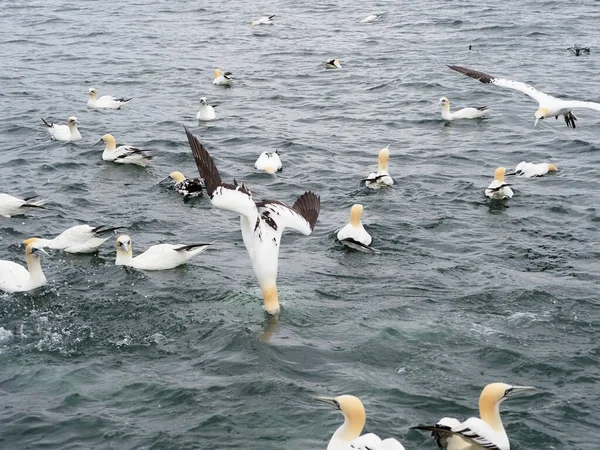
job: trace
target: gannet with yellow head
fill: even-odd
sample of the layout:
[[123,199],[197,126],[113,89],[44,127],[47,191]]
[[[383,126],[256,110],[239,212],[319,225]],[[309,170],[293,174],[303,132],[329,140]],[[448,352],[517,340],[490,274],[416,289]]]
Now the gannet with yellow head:
[[277,150],[273,152],[262,152],[261,154],[255,163],[254,168],[260,170],[262,170],[270,174],[274,174],[278,171],[282,170],[282,163],[279,154]]
[[252,26],[263,25],[273,25],[274,21],[273,19],[276,15],[270,15],[268,16],[264,16],[260,18],[255,21],[252,21]]
[[326,61],[325,66],[326,69],[341,69],[342,67],[340,61],[340,59],[333,59]]
[[490,383],[482,390],[479,401],[480,418],[472,417],[461,423],[458,419],[444,417],[435,426],[419,426],[411,428],[431,431],[439,447],[451,450],[510,450],[509,440],[502,423],[499,410],[500,404],[506,399],[537,390],[531,386],[513,386],[503,383]]
[[583,101],[565,100],[557,98],[539,91],[532,86],[521,82],[495,77],[488,74],[459,66],[449,65],[449,68],[486,84],[491,84],[510,89],[519,91],[529,96],[538,102],[538,109],[534,115],[535,120],[534,127],[538,124],[539,121],[549,117],[556,117],[563,116],[568,127],[575,128],[577,119],[572,112],[572,109],[590,109],[600,111],[600,103]]
[[184,199],[200,196],[202,195],[203,185],[202,181],[198,178],[190,179],[186,178],[180,171],[174,171],[169,176],[175,183],[173,189],[180,194],[184,195]]
[[505,176],[506,172],[506,168],[500,167],[495,170],[494,175],[494,179],[492,182],[484,192],[487,197],[494,200],[500,200],[508,198],[512,198],[513,192],[509,184],[504,181]]
[[534,177],[540,177],[547,174],[549,172],[555,172],[559,170],[555,165],[547,163],[538,163],[540,164],[528,163],[523,161],[516,166],[515,170],[515,174],[520,176],[529,178]]
[[452,112],[450,110],[450,100],[446,97],[440,97],[439,104],[442,108],[442,119],[447,121],[451,121],[459,119],[471,119],[484,118],[488,110],[488,106],[474,107],[469,107],[457,110],[458,111]]
[[94,253],[111,236],[105,237],[100,236],[116,230],[122,227],[114,227],[108,228],[103,225],[92,227],[88,225],[78,225],[71,227],[52,239],[37,239],[38,244],[46,248],[57,250],[62,250],[68,253]]
[[102,155],[102,160],[113,162],[120,164],[133,164],[145,167],[148,165],[153,156],[147,153],[147,151],[129,145],[125,145],[117,147],[115,138],[110,134],[105,134],[98,143],[104,142],[106,145]]
[[213,82],[214,85],[231,86],[233,78],[232,73],[230,72],[224,72],[224,73],[219,69],[217,68],[214,73],[214,77]]
[[196,117],[198,121],[210,121],[215,119],[216,115],[215,110],[213,106],[209,105],[206,97],[201,97],[199,104],[199,110]]
[[131,98],[116,98],[108,95],[97,98],[98,93],[96,88],[90,88],[88,91],[88,95],[89,95],[87,104],[88,108],[99,109],[119,109],[133,99]]
[[378,161],[378,172],[369,174],[367,178],[364,180],[366,186],[372,189],[379,189],[383,187],[393,185],[394,181],[390,176],[388,171],[389,151],[389,145],[379,152]]
[[350,222],[338,231],[337,238],[342,244],[351,248],[361,251],[365,251],[374,252],[374,248],[370,247],[372,241],[372,237],[364,228],[361,221],[361,217],[363,210],[363,205],[359,204],[355,204],[351,207]]
[[42,208],[45,203],[45,200],[35,200],[37,196],[28,197],[23,199],[9,195],[10,194],[0,193],[0,216],[5,217],[10,217],[18,215],[23,215],[30,208]]
[[205,183],[205,187],[213,205],[217,208],[239,214],[243,240],[251,260],[253,268],[263,293],[265,310],[272,315],[277,315],[280,311],[277,288],[278,257],[282,233],[287,227],[306,235],[310,235],[317,221],[320,210],[320,198],[312,192],[306,192],[299,197],[291,208],[276,200],[265,200],[255,202],[250,191],[244,184],[240,185],[234,180],[234,184],[223,183],[217,168],[212,158],[204,147],[192,133],[185,127],[186,134],[199,172]]
[[47,280],[41,268],[40,259],[41,254],[47,255],[38,239],[32,238],[23,242],[26,246],[26,258],[28,270],[22,266],[11,261],[0,260],[0,290],[8,293],[29,291],[46,284]]
[[366,413],[363,404],[359,398],[351,395],[342,395],[334,398],[320,397],[316,397],[315,400],[325,403],[342,412],[344,416],[344,423],[335,431],[328,444],[327,450],[348,450],[353,449],[360,450],[404,450],[403,445],[395,439],[391,438],[383,440],[373,433],[369,433],[361,436],[366,420]]
[[67,125],[59,125],[52,122],[46,121],[43,117],[42,120],[46,126],[53,140],[70,142],[74,141],[78,141],[82,139],[80,132],[78,130],[77,126],[79,122],[76,116],[70,116],[67,120]]

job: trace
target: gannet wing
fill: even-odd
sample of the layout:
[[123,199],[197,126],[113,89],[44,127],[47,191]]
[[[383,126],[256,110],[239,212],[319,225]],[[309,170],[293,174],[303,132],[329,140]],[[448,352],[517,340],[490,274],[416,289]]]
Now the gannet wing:
[[420,426],[411,428],[432,431],[432,433],[443,433],[459,436],[465,440],[476,444],[487,450],[509,450],[508,440],[505,442],[501,439],[499,433],[497,433],[485,422],[478,418],[470,418],[465,421],[455,426],[443,425],[439,423],[434,426]]
[[494,77],[485,73],[462,67],[453,65],[448,65],[449,68],[486,84],[491,84],[510,89],[519,91],[531,97],[540,103],[555,98],[538,90],[530,85],[517,81]]
[[299,197],[291,208],[279,201],[273,200],[263,200],[255,204],[263,221],[277,232],[277,238],[279,239],[285,228],[290,228],[305,235],[310,235],[316,224],[320,210],[320,197],[312,192],[308,191]]
[[572,108],[576,109],[579,108],[597,110],[595,111],[600,111],[600,103],[591,102],[583,101],[565,101],[561,104],[563,105],[567,108]]

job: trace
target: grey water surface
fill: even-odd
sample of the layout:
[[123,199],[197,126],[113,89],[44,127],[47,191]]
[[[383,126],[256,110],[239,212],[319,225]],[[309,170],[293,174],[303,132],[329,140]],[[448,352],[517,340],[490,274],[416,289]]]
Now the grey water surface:
[[[6,1],[0,4],[0,192],[21,196],[37,194],[49,200],[45,208],[22,217],[0,220],[0,258],[24,262],[23,240],[33,236],[50,237],[75,224],[125,226],[137,254],[152,244],[217,241],[213,248],[183,267],[163,272],[142,272],[115,266],[113,237],[93,256],[73,256],[54,251],[42,263],[49,285],[29,293],[0,296],[0,449],[324,449],[343,416],[311,400],[316,395],[354,394],[363,400],[368,414],[365,431],[398,438],[408,450],[436,448],[427,434],[408,429],[447,416],[465,418],[476,414],[480,388],[492,381],[537,386],[537,394],[505,402],[501,412],[513,449],[597,449],[600,391],[599,212],[600,112],[579,110],[576,130],[567,128],[563,120],[546,119],[533,130],[536,103],[524,95],[481,83],[448,69],[445,64],[456,64],[527,82],[550,94],[600,102],[598,31],[600,9],[596,1],[288,1]],[[267,318],[235,214],[213,209],[206,197],[186,203],[161,182],[172,170],[198,176],[183,128],[184,123],[206,144],[225,180],[245,181],[256,198],[276,198],[290,204],[306,189],[321,195],[322,211],[312,236],[285,234],[282,244],[278,282],[283,310],[279,321]],[[497,166],[513,167],[521,161],[556,163],[561,172],[540,179],[513,179],[515,195],[506,205],[488,204],[482,196]],[[379,255],[345,251],[334,244],[335,230],[347,222],[352,203],[365,204],[363,219]],[[151,149],[157,157],[147,169],[103,163],[97,140],[108,131],[120,142]],[[390,143],[394,188],[368,193],[358,181],[376,168],[378,151]],[[444,124],[436,103],[445,94],[454,107],[489,105],[490,120]],[[82,142],[52,142],[39,117],[63,123],[70,114],[79,117]],[[87,88],[94,86],[101,95],[132,96],[134,100],[120,111],[86,110]],[[260,152],[280,150],[285,170],[275,177],[252,170]],[[200,124],[194,119],[201,95],[218,104],[216,122]],[[216,67],[233,72],[236,84],[229,89],[211,85]],[[275,26],[253,28],[250,22],[265,14],[276,14]],[[592,45],[591,54],[577,57],[565,50],[573,44]],[[359,20],[376,11],[385,15],[377,24],[361,24]],[[324,60],[340,57],[343,70],[324,70]]]

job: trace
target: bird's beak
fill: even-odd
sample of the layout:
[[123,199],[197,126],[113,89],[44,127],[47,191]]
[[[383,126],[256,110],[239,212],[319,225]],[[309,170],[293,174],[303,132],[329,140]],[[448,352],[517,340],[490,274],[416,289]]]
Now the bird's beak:
[[535,121],[534,125],[534,129],[535,128],[540,120],[538,117]]
[[513,173],[505,173],[505,176],[513,176],[517,174],[516,172],[511,172]]
[[335,403],[333,398],[323,397],[315,397],[314,400],[320,402],[327,404],[337,409],[338,409],[336,404]]
[[93,146],[97,146],[102,143],[104,142],[101,138],[100,140],[93,145]]
[[43,254],[47,256],[49,256],[49,254],[42,248],[36,248],[35,251],[35,253],[39,253]]
[[535,387],[531,386],[512,386],[512,389],[508,396],[508,397],[512,398],[517,396],[524,395],[531,393],[537,390]]
[[441,101],[439,101],[437,106],[439,106],[443,104]]
[[128,244],[124,243],[122,245],[123,250],[127,253],[129,249],[129,248]]
[[163,179],[158,183],[160,184],[164,183],[170,180],[171,178],[172,177],[168,176],[167,177]]

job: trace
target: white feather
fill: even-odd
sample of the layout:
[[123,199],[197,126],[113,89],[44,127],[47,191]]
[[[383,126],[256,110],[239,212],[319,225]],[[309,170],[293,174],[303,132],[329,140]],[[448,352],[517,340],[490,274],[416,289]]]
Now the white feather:
[[16,215],[23,215],[27,210],[27,206],[31,206],[36,207],[42,206],[45,202],[45,200],[36,200],[38,201],[30,200],[27,201],[4,193],[0,193],[0,216],[9,217]]
[[512,198],[513,194],[512,189],[503,182],[500,182],[494,179],[485,191],[485,194],[488,198],[498,200],[508,198]]
[[267,151],[261,153],[254,165],[255,169],[267,171],[266,172],[272,174],[282,169],[282,163],[278,153],[276,152],[265,152]]
[[151,157],[138,148],[127,145],[117,147],[115,150],[111,151],[107,145],[102,155],[102,160],[113,162],[120,164],[133,164],[145,167],[149,164]]

